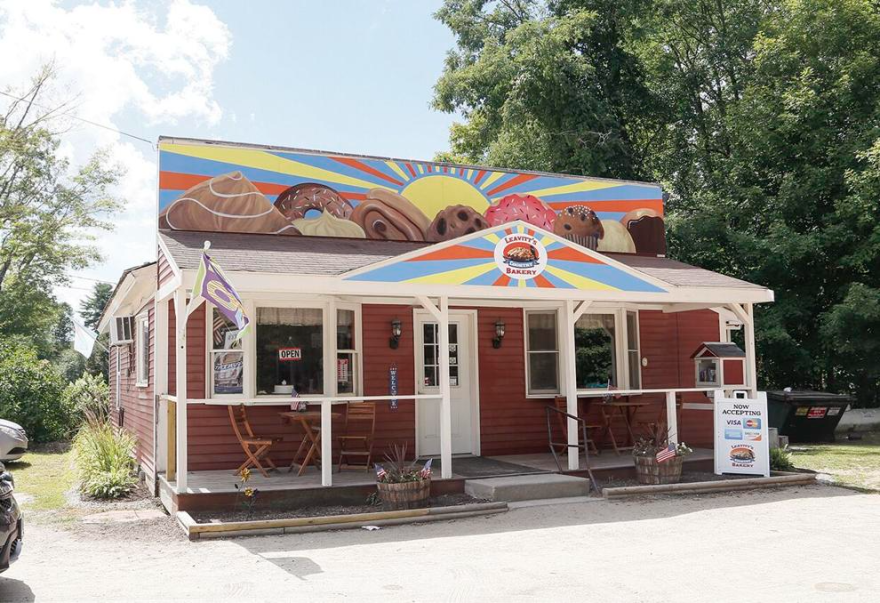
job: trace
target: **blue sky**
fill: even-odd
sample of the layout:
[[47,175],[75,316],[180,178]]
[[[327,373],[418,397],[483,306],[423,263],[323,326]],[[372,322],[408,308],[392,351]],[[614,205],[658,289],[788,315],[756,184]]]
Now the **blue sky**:
[[[43,63],[55,60],[60,76],[48,101],[77,98],[75,115],[155,141],[160,135],[213,139],[430,160],[436,152],[448,149],[448,129],[454,117],[430,109],[432,89],[443,68],[446,52],[455,45],[451,33],[432,17],[441,0],[324,1],[282,0],[244,2],[237,0],[0,0],[0,56],[16,56],[16,61],[0,61],[0,87],[20,90]],[[81,165],[98,149],[106,149],[127,174],[112,193],[124,203],[113,233],[101,233],[96,242],[105,258],[100,264],[72,274],[71,284],[55,289],[58,297],[76,307],[97,279],[115,283],[124,269],[155,258],[157,156],[153,146],[73,120],[60,148],[74,166]]]

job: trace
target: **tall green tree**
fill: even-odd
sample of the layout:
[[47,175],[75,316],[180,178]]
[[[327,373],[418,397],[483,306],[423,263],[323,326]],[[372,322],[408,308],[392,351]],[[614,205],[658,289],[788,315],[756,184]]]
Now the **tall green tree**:
[[[81,302],[80,311],[85,326],[96,331],[103,311],[112,296],[113,286],[107,283],[95,283],[91,293]],[[91,375],[103,375],[105,382],[109,380],[109,335],[105,333],[99,336],[91,356],[85,362],[85,372]]]
[[51,329],[57,321],[59,310],[51,292],[54,285],[66,283],[69,271],[89,266],[101,257],[93,243],[95,231],[109,229],[113,226],[109,219],[118,206],[108,191],[118,180],[119,170],[109,162],[105,153],[99,153],[79,169],[74,169],[59,151],[61,130],[65,127],[64,112],[69,108],[63,104],[47,109],[46,92],[51,87],[55,72],[51,65],[40,71],[27,90],[14,94],[22,100],[13,100],[4,114],[0,115],[0,335],[20,334],[44,339],[51,338]]

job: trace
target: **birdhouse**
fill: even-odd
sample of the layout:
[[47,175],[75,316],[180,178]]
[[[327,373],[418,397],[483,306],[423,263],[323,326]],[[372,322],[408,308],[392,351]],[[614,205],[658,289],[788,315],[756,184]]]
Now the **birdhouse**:
[[745,352],[734,343],[718,342],[703,342],[691,357],[695,363],[695,381],[696,387],[745,387]]

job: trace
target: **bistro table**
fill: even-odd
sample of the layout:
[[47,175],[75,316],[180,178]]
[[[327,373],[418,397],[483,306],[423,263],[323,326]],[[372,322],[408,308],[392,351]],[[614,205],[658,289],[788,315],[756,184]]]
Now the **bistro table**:
[[[636,413],[639,409],[654,404],[649,401],[620,400],[598,401],[594,397],[586,398],[587,407],[585,412],[589,412],[590,407],[595,404],[599,407],[602,418],[602,430],[598,437],[603,440],[609,440],[617,455],[620,455],[620,450],[633,448],[635,444],[635,436],[633,428]],[[612,424],[615,417],[620,417],[626,428],[627,436],[623,446],[618,445],[612,429]]]
[[[286,411],[279,413],[285,423],[298,424],[304,433],[304,437],[290,464],[288,472],[292,472],[294,466],[299,466],[298,476],[302,475],[309,464],[314,464],[315,468],[320,468],[321,454],[321,430],[317,426],[321,421],[321,411]],[[306,446],[308,448],[305,458],[301,463],[297,462]],[[341,418],[342,413],[331,413],[331,419]]]

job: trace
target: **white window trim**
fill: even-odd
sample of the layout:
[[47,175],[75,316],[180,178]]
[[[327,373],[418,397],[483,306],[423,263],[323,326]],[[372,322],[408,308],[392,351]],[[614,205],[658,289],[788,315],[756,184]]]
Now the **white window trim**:
[[[564,346],[563,335],[561,326],[564,322],[561,313],[566,309],[555,307],[529,308],[523,312],[525,378],[525,388],[526,398],[532,399],[551,398],[558,396],[564,390],[562,366],[562,362],[574,362],[574,359],[565,358],[561,351]],[[529,387],[530,383],[528,327],[528,316],[532,313],[557,313],[557,383],[559,387],[554,391],[543,391],[531,392]],[[613,307],[601,307],[591,308],[583,315],[594,314],[613,315],[615,324],[615,341],[617,376],[618,385],[614,389],[630,389],[627,326],[626,317],[627,312],[632,312],[636,314],[636,322],[638,326],[640,318],[638,308],[631,304],[623,304]],[[641,359],[641,333],[637,326],[638,331],[637,335],[638,365],[640,387],[642,382]],[[596,388],[592,391],[602,391],[608,388]]]
[[[135,323],[136,335],[135,341],[136,373],[135,386],[139,388],[146,388],[149,384],[149,359],[144,357],[149,355],[149,334],[147,337],[147,350],[143,349],[143,337],[144,325],[146,325],[147,333],[149,333],[149,316],[147,312],[137,315]],[[143,369],[146,369],[146,375],[142,376]]]
[[[363,395],[363,325],[361,304],[337,301],[333,303],[327,297],[298,297],[294,299],[266,297],[251,297],[243,296],[242,304],[247,314],[253,322],[252,327],[242,340],[242,348],[244,352],[244,394],[213,394],[213,372],[211,362],[212,320],[206,320],[205,347],[205,363],[209,388],[207,392],[209,398],[217,398],[226,400],[279,399],[294,399],[290,396],[283,394],[257,394],[256,372],[257,308],[263,307],[278,308],[317,309],[322,311],[324,359],[325,371],[333,370],[332,391],[325,391],[321,396],[336,397],[336,360],[338,356],[336,342],[336,309],[354,310],[355,314],[355,343],[356,371],[355,392],[351,394],[339,394],[339,397],[355,397]],[[331,305],[334,312],[331,320]],[[333,328],[326,328],[329,323]]]

